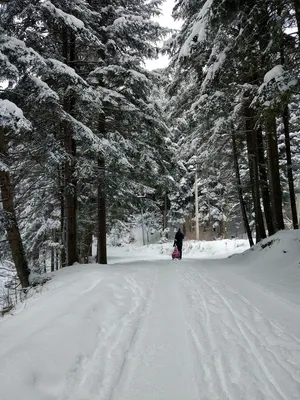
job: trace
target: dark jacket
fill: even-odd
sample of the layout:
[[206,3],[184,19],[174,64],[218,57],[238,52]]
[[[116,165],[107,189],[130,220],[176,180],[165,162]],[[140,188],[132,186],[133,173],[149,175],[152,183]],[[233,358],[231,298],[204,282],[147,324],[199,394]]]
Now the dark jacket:
[[182,247],[182,243],[184,238],[184,234],[182,233],[180,229],[176,232],[174,242],[174,246]]

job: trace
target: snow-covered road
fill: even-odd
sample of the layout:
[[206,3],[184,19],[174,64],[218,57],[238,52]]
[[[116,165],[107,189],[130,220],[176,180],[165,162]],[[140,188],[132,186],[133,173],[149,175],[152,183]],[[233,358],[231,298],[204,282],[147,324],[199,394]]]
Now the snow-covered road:
[[299,317],[298,308],[285,302],[276,309],[278,320],[267,313],[274,299],[271,294],[252,287],[251,296],[244,292],[245,280],[230,270],[223,271],[222,261],[184,260],[180,262],[165,260],[139,261],[101,267],[97,266],[77,266],[60,272],[45,288],[45,292],[29,301],[30,305],[16,316],[6,319],[0,323],[0,386],[1,400],[31,400],[202,400],[280,399],[291,400],[300,398],[300,335],[279,322],[282,311],[289,307],[291,314]]

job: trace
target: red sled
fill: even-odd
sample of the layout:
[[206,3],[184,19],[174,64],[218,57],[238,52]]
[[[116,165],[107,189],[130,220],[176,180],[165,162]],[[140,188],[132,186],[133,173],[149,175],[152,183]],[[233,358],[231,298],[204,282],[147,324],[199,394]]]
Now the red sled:
[[176,246],[172,254],[172,260],[176,259],[180,259],[180,253],[177,247]]

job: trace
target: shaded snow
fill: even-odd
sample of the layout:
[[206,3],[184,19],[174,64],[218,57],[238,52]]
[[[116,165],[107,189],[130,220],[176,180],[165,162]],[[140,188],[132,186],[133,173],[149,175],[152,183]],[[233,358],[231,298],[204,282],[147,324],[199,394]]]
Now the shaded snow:
[[277,65],[274,67],[265,74],[264,79],[264,83],[267,83],[273,79],[274,79],[278,78],[282,76],[284,72],[283,67],[282,65]]

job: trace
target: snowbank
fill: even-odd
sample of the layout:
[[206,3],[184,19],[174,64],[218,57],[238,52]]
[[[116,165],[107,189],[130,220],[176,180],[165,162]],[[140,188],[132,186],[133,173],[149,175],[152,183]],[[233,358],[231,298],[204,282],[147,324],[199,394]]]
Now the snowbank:
[[294,303],[300,305],[300,297],[299,293],[300,283],[300,230],[286,230],[281,231],[270,237],[264,240],[242,254],[232,256],[229,261],[235,268],[235,272],[247,276],[248,279],[258,284],[263,284],[265,290],[269,290],[276,295]]
[[[195,241],[197,240],[184,241],[183,246],[183,258],[196,258],[200,259],[207,258],[225,258],[233,254],[243,252],[249,248],[249,244],[247,240],[239,239],[227,240],[205,241]],[[135,259],[161,259],[170,258],[173,250],[173,241],[161,244],[151,244],[147,246],[143,246],[132,244],[126,244],[120,247],[111,248],[111,253],[120,257],[131,256]]]

